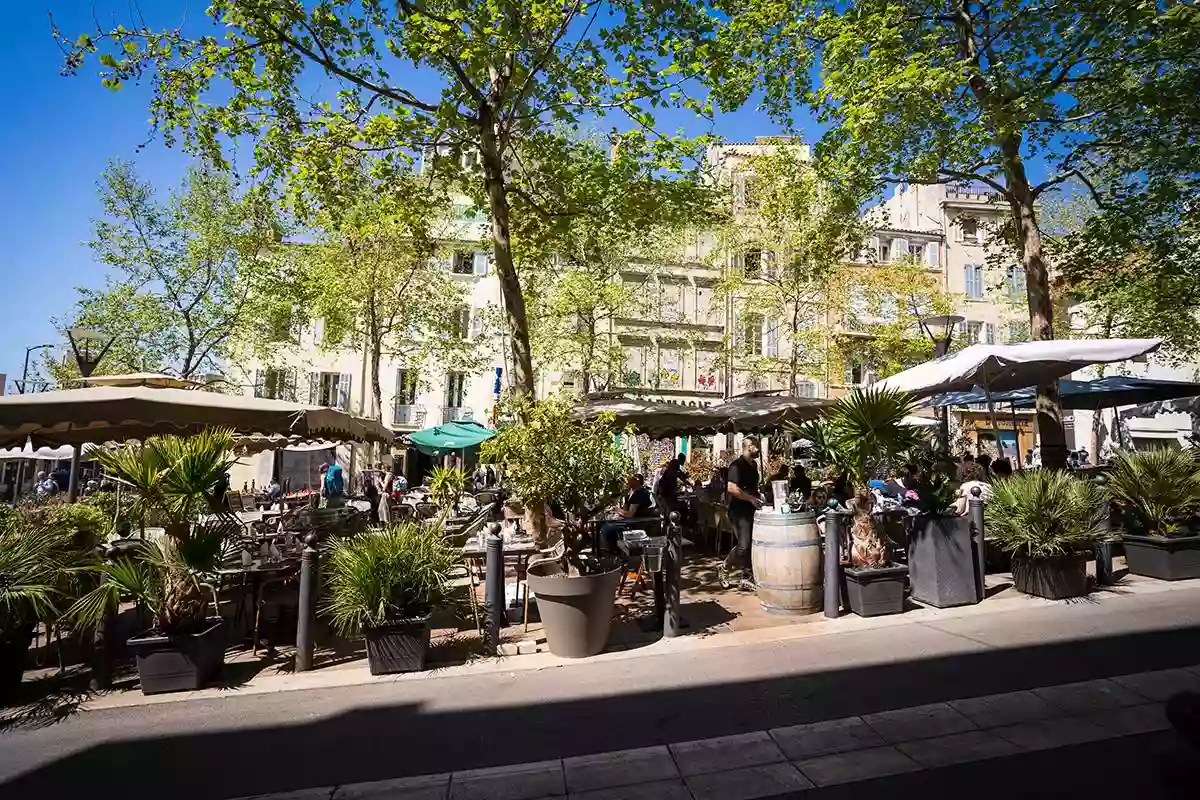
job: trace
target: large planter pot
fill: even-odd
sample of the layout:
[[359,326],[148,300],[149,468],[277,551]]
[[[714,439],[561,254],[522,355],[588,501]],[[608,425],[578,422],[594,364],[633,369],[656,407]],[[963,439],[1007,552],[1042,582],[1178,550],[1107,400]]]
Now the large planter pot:
[[1133,574],[1169,580],[1200,578],[1200,536],[1168,537],[1156,537],[1125,535],[1123,539],[1126,561],[1129,571]]
[[1054,600],[1085,596],[1089,593],[1086,569],[1088,554],[1072,554],[1052,558],[1034,559],[1021,555],[1013,555],[1012,560],[1014,586],[1020,592]]
[[932,516],[918,520],[910,534],[908,549],[908,566],[913,600],[939,608],[943,608],[978,603],[983,598],[980,589],[976,555],[972,540],[970,518],[965,516]]
[[851,611],[860,616],[867,617],[902,613],[904,609],[904,590],[908,569],[904,566],[859,568],[847,567],[843,569],[846,599]]
[[219,675],[223,667],[226,642],[224,621],[219,618],[209,619],[209,628],[194,634],[168,636],[149,632],[130,638],[127,645],[136,658],[137,669],[143,695],[199,689]]
[[395,621],[378,626],[364,627],[364,633],[370,674],[375,675],[420,671],[424,669],[430,641],[430,625],[431,615],[421,618]]
[[34,624],[23,624],[10,631],[0,632],[0,705],[15,698],[19,692],[24,670],[28,659],[28,651],[33,639]]
[[528,586],[536,597],[538,611],[544,626],[550,651],[556,655],[572,658],[588,657],[600,653],[607,643],[617,587],[620,579],[621,568],[598,574],[582,576],[568,576],[556,561],[532,565],[528,571]]

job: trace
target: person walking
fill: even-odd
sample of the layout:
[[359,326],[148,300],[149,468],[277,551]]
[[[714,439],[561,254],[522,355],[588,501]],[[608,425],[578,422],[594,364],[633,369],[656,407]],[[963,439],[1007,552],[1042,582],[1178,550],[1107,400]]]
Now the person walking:
[[729,466],[726,490],[729,496],[729,517],[735,532],[735,543],[719,570],[719,577],[723,587],[728,588],[735,583],[731,571],[740,566],[741,575],[737,585],[745,587],[748,582],[752,587],[749,559],[752,537],[754,513],[764,505],[760,495],[757,459],[759,455],[758,446],[753,439],[747,438],[742,441],[741,455]]

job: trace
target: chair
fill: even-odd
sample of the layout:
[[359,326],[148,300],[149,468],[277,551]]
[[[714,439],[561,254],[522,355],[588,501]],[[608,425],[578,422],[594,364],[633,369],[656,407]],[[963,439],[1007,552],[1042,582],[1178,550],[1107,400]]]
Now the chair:
[[417,517],[424,520],[432,519],[438,516],[439,510],[435,504],[426,502],[420,502],[415,505],[415,512]]
[[417,515],[414,507],[410,504],[398,503],[393,502],[392,507],[391,516],[392,522],[411,521],[416,519]]
[[490,491],[485,491],[475,494],[474,498],[478,506],[481,508],[486,505],[490,505],[495,503],[497,498],[495,493]]
[[545,563],[560,561],[565,554],[565,539],[560,538],[558,542],[546,552],[543,556],[531,558],[525,567],[526,577],[518,582],[518,591],[524,593],[523,604],[524,608],[523,617],[524,631],[528,633],[529,623],[529,607],[530,591],[528,579],[528,572],[530,568]]

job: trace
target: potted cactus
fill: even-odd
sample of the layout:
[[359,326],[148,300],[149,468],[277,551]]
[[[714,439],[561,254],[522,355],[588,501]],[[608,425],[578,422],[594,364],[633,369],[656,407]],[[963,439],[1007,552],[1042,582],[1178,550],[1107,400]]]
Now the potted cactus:
[[1200,508],[1200,464],[1192,451],[1159,449],[1146,452],[1119,452],[1114,458],[1107,479],[1107,490],[1125,524],[1123,541],[1127,565],[1131,573],[1167,580],[1176,580],[1200,577],[1200,530],[1195,521]]
[[1036,470],[1019,473],[996,482],[990,499],[985,507],[985,518],[989,540],[1011,555],[1014,586],[1021,592],[1051,599],[1062,599],[1087,595],[1088,591],[1086,564],[1094,548],[1103,514],[1103,494],[1096,486],[1067,472],[1052,470]]

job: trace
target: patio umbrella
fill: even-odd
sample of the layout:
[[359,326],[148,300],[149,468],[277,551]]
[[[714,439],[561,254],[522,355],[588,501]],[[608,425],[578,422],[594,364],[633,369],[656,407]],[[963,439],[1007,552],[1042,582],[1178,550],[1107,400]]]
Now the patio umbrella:
[[0,445],[22,445],[29,439],[34,446],[96,443],[142,439],[156,435],[193,433],[210,427],[228,427],[240,434],[282,434],[310,439],[325,438],[343,441],[393,441],[394,433],[376,420],[355,417],[339,410],[269,399],[174,388],[99,386],[40,393],[0,397]]
[[450,451],[460,451],[478,445],[494,436],[497,432],[475,421],[457,421],[420,430],[410,434],[406,437],[408,443],[427,455],[438,455]]
[[[1095,410],[1130,405],[1137,405],[1200,396],[1200,383],[1140,378],[1125,376],[1112,376],[1089,381],[1058,380],[1063,409]],[[927,404],[935,407],[980,404],[987,403],[987,393],[979,388],[969,392],[957,392],[934,396]],[[992,401],[1010,403],[1019,408],[1034,407],[1036,391],[1032,386],[1027,388],[992,394]]]
[[782,395],[763,396],[759,395],[748,395],[731,399],[717,406],[705,410],[707,416],[715,418],[719,427],[731,430],[746,431],[779,428],[785,423],[803,421],[815,418],[825,409],[833,404],[832,400]]
[[614,398],[591,400],[574,411],[580,418],[589,419],[604,413],[612,413],[618,426],[630,425],[653,438],[703,432],[715,429],[721,418],[711,415],[713,408],[700,408],[668,403],[631,399]]
[[[1055,380],[1090,365],[1123,361],[1152,352],[1161,345],[1162,339],[1099,339],[1095,340],[1050,340],[1001,345],[974,345],[904,371],[876,384],[882,388],[904,391],[918,398],[941,393],[969,390],[979,387],[984,391],[994,429],[998,430],[992,393],[1024,388]],[[997,443],[1002,456],[1004,450],[997,433]]]

